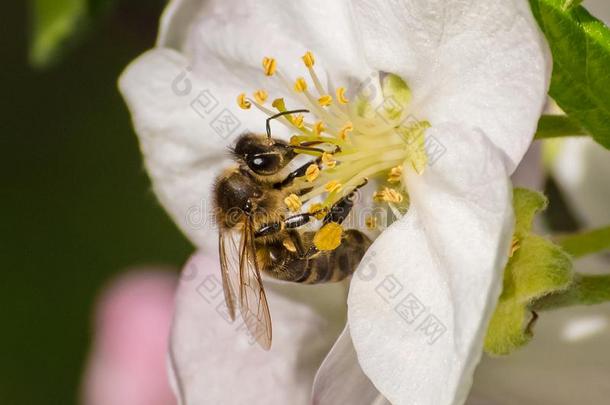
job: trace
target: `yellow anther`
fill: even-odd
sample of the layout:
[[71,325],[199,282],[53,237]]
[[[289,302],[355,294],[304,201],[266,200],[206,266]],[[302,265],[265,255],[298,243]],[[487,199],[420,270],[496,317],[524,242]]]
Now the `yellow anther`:
[[365,220],[365,224],[367,228],[372,230],[377,228],[377,221],[378,223],[377,217],[373,216],[367,216]]
[[294,212],[298,212],[301,208],[302,204],[298,196],[294,194],[290,194],[289,196],[284,199],[284,202],[290,211]]
[[319,203],[315,203],[310,206],[308,210],[309,213],[312,214],[319,220],[323,219],[326,214],[329,210],[322,205],[324,204]]
[[512,257],[516,251],[520,248],[520,240],[515,237],[513,237],[511,245],[509,252],[509,257]]
[[291,238],[287,238],[282,241],[282,244],[288,251],[292,252],[296,252],[297,251],[296,247],[294,243]]
[[247,100],[246,95],[245,93],[240,93],[237,98],[237,102],[240,108],[245,109],[249,109],[251,106],[251,102]]
[[272,102],[272,106],[280,111],[284,111],[286,110],[284,98],[277,98]]
[[289,140],[290,145],[297,146],[295,145],[300,145],[300,143],[299,138],[298,140],[299,135],[295,134],[291,136],[290,141]]
[[262,89],[260,89],[253,93],[254,98],[258,104],[264,104],[268,97],[268,93],[264,90]]
[[345,95],[346,89],[343,87],[338,87],[336,90],[337,99],[340,104],[345,104],[349,103],[349,101],[346,97]]
[[274,58],[264,57],[262,63],[264,73],[268,76],[272,76],[275,73],[276,69],[276,61]]
[[307,181],[312,182],[319,176],[320,172],[320,170],[317,164],[313,163],[314,164],[309,165],[306,170],[305,177]]
[[342,226],[334,222],[330,222],[322,227],[315,235],[313,239],[314,244],[318,250],[323,251],[330,251],[335,249],[341,244],[341,240],[343,231]]
[[402,166],[396,166],[390,170],[387,181],[391,183],[397,183],[401,181],[402,175]]
[[303,121],[304,123],[304,118],[303,114],[299,114],[292,116],[291,121],[293,125],[294,125],[298,128],[303,128],[304,126]]
[[318,103],[323,107],[328,106],[332,103],[332,97],[329,95],[327,94],[322,96],[318,99]]
[[314,125],[313,129],[316,136],[320,136],[325,130],[326,129],[323,122],[321,121],[317,121]]
[[303,77],[300,77],[296,79],[294,86],[294,90],[297,92],[303,92],[307,90],[307,83]]
[[375,192],[372,199],[376,202],[381,202],[383,201],[393,203],[401,203],[404,198],[402,194],[394,189],[386,187],[383,190]]
[[354,127],[353,128],[353,124],[351,122],[347,122],[339,131],[339,135],[340,139],[345,140],[346,140],[350,132],[352,132]]
[[323,152],[321,159],[323,164],[328,168],[334,168],[336,165],[336,160],[334,160],[333,155],[327,152]]
[[337,192],[341,191],[342,187],[342,184],[339,182],[335,180],[331,180],[333,181],[329,181],[324,187],[325,191],[329,192],[330,193]]
[[315,63],[315,59],[313,54],[311,51],[307,51],[302,57],[302,59],[306,67],[311,68]]

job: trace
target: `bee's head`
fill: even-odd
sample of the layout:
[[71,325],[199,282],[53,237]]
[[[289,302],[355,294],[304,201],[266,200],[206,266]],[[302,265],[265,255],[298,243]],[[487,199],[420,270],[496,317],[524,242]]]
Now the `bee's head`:
[[245,133],[239,137],[232,151],[236,159],[246,164],[250,170],[259,175],[272,175],[277,173],[287,165],[296,155],[293,149],[290,145],[283,141],[268,137],[264,135],[259,135],[251,133]]

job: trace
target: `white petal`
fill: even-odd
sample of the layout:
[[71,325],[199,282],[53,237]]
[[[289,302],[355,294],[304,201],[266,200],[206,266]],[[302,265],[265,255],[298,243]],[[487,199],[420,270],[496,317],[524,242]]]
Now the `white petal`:
[[447,121],[462,122],[482,129],[489,138],[510,157],[511,171],[515,168],[530,144],[546,99],[551,67],[548,50],[525,0],[358,0],[354,6],[368,63],[372,68],[398,74],[407,80],[413,91],[414,115],[419,119],[428,119],[433,125]]
[[[168,49],[155,49],[144,54],[130,64],[120,78],[119,86],[131,112],[133,123],[139,139],[145,165],[151,178],[155,193],[172,218],[197,246],[213,251],[217,249],[217,234],[213,229],[211,189],[212,183],[222,167],[229,164],[227,147],[236,136],[261,119],[258,114],[243,114],[229,126],[221,126],[216,118],[237,117],[238,111],[235,100],[219,90],[216,84],[209,78],[202,78],[189,70],[189,61],[179,53]],[[233,93],[238,95],[238,90],[234,89]],[[222,130],[217,133],[215,128]]]
[[442,124],[429,129],[427,139],[441,140],[447,151],[419,177],[412,172],[405,174],[412,204],[406,216],[385,230],[368,251],[352,280],[348,301],[348,315],[351,334],[362,369],[384,396],[394,404],[443,404],[463,403],[468,392],[475,366],[480,358],[484,334],[489,317],[496,304],[513,228],[511,191],[502,155],[479,130],[469,131],[456,125]]
[[313,387],[312,402],[317,405],[354,404],[365,404],[384,405],[389,403],[379,392],[363,372],[358,362],[349,331],[349,327],[346,327],[335,343],[317,372]]
[[511,177],[514,187],[521,187],[540,191],[544,190],[545,174],[542,161],[542,144],[540,140],[533,142],[517,168]]
[[501,405],[518,404],[526,405],[549,404],[557,405],[588,404],[606,404],[610,395],[610,355],[608,355],[608,342],[610,342],[610,303],[591,307],[575,307],[541,314],[536,326],[534,339],[524,348],[504,358],[484,358],[477,370],[471,396],[487,404]]
[[314,373],[343,327],[345,320],[345,286],[341,284],[331,284],[319,286],[309,286],[281,283],[267,283],[266,288],[273,324],[273,343],[270,351],[265,351],[255,344],[251,344],[240,320],[230,323],[223,316],[224,301],[217,258],[209,258],[198,254],[193,257],[185,267],[177,295],[177,305],[171,337],[170,357],[171,371],[182,404],[204,404],[211,403],[234,404],[262,403],[267,404],[309,404]]

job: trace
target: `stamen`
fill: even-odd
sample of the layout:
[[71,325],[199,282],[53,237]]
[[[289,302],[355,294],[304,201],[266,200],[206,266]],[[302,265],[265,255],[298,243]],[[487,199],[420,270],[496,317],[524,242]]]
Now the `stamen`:
[[307,83],[303,77],[300,77],[296,79],[294,86],[294,90],[299,93],[301,93],[307,90]]
[[378,222],[377,217],[370,215],[371,216],[367,216],[365,220],[365,225],[368,229],[373,230],[377,228],[377,224]]
[[344,105],[349,103],[349,101],[345,96],[345,91],[346,91],[344,87],[338,87],[336,91],[337,99],[339,102],[339,103]]
[[257,103],[262,104],[260,105],[264,104],[268,97],[268,94],[265,90],[261,89],[260,89],[253,93],[254,99],[255,99]]
[[520,246],[521,246],[520,242],[518,238],[514,237],[512,240],[511,246],[509,252],[509,258],[513,256],[516,251],[519,250]]
[[293,116],[292,116],[291,120],[294,125],[299,128],[304,128],[304,118],[303,114],[297,114]]
[[321,159],[323,163],[326,168],[333,168],[335,167],[337,162],[333,159],[333,155],[329,153],[325,152],[322,155]]
[[321,106],[325,107],[330,105],[332,102],[332,98],[330,95],[326,94],[324,95],[322,95],[319,99],[318,97],[318,102]]
[[396,166],[390,170],[387,181],[391,183],[397,183],[401,181],[402,177],[402,166]]
[[316,136],[320,136],[322,132],[324,132],[326,129],[323,122],[321,121],[317,121],[314,125],[313,129],[314,133]]
[[313,54],[311,51],[307,51],[302,57],[302,59],[304,63],[307,68],[312,68],[315,63],[315,59]]
[[326,192],[331,193],[333,193],[341,191],[342,187],[342,184],[339,182],[335,180],[334,180],[327,182],[324,188]]
[[347,122],[339,131],[339,136],[342,140],[346,140],[350,132],[352,132],[354,128],[353,124],[351,122]]
[[313,182],[319,176],[320,172],[318,165],[314,163],[314,164],[309,165],[306,171],[305,177],[308,182]]
[[245,93],[240,93],[237,98],[237,102],[240,108],[245,109],[249,109],[251,106],[251,102],[247,100],[246,95]]
[[290,211],[294,212],[298,212],[300,209],[302,205],[301,201],[298,196],[294,194],[290,194],[289,196],[284,199],[284,202]]
[[272,76],[275,73],[276,69],[276,61],[274,58],[264,57],[262,63],[264,73],[268,76]]
[[396,190],[391,188],[386,187],[379,191],[375,192],[372,199],[376,202],[402,203],[403,199],[403,195]]

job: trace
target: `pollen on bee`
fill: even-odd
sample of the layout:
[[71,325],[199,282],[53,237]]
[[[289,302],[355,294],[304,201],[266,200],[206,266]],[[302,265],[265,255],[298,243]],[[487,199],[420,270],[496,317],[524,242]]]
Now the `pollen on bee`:
[[334,222],[330,222],[326,224],[314,235],[313,242],[316,248],[321,251],[328,251],[336,249],[340,245],[343,232],[342,226]]
[[302,205],[301,201],[299,198],[296,194],[291,194],[285,198],[284,201],[285,204],[291,212],[298,212],[300,209]]
[[244,93],[242,93],[238,95],[237,100],[238,106],[243,109],[249,109],[251,106],[251,102],[247,100],[246,94]]
[[288,251],[292,252],[296,252],[297,251],[296,247],[294,243],[291,238],[287,238],[282,241],[282,244]]
[[262,89],[260,89],[255,92],[254,92],[253,96],[256,102],[260,104],[264,104],[268,97],[268,93],[264,90]]
[[307,213],[314,214],[315,218],[319,220],[323,219],[326,214],[328,210],[320,203],[313,203],[309,208]]
[[317,164],[313,163],[307,167],[305,175],[306,179],[308,182],[312,182],[319,176],[320,172],[320,170]]
[[318,103],[322,106],[324,107],[329,106],[332,102],[332,96],[325,94],[326,95],[322,95],[318,100]]
[[274,58],[264,57],[262,63],[264,73],[268,76],[272,76],[275,73],[276,69],[276,61]]

